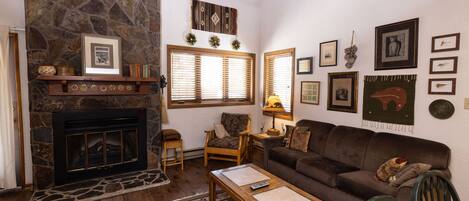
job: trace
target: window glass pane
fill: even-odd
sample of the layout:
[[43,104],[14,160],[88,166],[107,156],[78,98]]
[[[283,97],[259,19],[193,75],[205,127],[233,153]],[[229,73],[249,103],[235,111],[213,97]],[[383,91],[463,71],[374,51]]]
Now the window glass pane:
[[196,56],[194,55],[179,53],[173,53],[171,57],[172,61],[171,78],[171,98],[173,101],[190,100],[196,100],[196,95],[195,91],[196,89],[196,74],[195,70],[196,60]]
[[246,59],[238,58],[229,58],[228,61],[228,97],[234,99],[244,99],[248,98],[248,88],[249,84],[248,73],[248,64]]
[[273,66],[273,93],[279,96],[286,111],[287,112],[291,112],[291,87],[292,79],[291,81],[292,75],[292,59],[291,55],[286,57],[278,57],[274,59]]
[[223,99],[223,57],[207,56],[201,56],[201,90],[202,100]]

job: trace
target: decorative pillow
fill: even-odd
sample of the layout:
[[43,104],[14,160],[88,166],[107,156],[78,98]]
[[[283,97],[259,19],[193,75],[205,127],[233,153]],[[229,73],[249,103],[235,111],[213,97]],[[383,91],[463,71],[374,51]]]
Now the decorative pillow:
[[307,127],[296,127],[293,132],[291,137],[290,148],[291,149],[300,151],[305,152],[307,152],[308,148],[309,140],[311,136],[311,133]]
[[286,125],[286,129],[284,137],[284,146],[288,148],[290,147],[291,138],[294,130],[296,126]]
[[214,128],[215,132],[217,138],[221,139],[227,136],[229,136],[229,134],[226,130],[222,124],[214,124]]
[[406,166],[395,175],[390,178],[390,182],[392,183],[388,184],[393,187],[398,187],[400,186],[407,181],[417,177],[422,174],[430,170],[432,166],[430,164],[420,163],[415,163]]
[[247,130],[248,129],[249,115],[245,114],[244,114],[243,114],[223,113],[221,119],[221,123],[229,134],[231,136],[235,137],[239,136],[240,133]]
[[388,182],[390,177],[394,176],[395,175],[407,164],[407,160],[403,158],[399,157],[397,157],[389,160],[380,166],[377,171],[376,175],[377,179],[384,182]]

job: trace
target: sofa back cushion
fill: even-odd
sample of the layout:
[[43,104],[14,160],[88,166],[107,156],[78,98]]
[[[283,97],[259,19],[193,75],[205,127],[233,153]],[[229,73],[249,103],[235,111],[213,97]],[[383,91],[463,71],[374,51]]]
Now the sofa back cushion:
[[347,165],[358,168],[362,168],[363,163],[369,141],[374,133],[374,132],[369,130],[357,128],[342,126],[338,126],[332,129],[327,140],[324,156],[328,158],[333,160],[338,161]]
[[364,169],[371,171],[376,171],[379,167],[382,164],[391,158],[396,157],[402,157],[408,159],[408,164],[417,163],[426,163],[432,165],[432,169],[447,169],[449,165],[450,155],[450,149],[445,145],[440,143],[422,139],[387,133],[376,133],[371,139],[368,148],[364,163]]
[[327,138],[329,134],[329,133],[335,126],[335,125],[328,123],[321,122],[309,120],[301,120],[296,123],[296,126],[303,127],[307,127],[311,130],[311,135],[308,146],[310,151],[311,151],[315,152],[319,154],[323,154],[326,144]]

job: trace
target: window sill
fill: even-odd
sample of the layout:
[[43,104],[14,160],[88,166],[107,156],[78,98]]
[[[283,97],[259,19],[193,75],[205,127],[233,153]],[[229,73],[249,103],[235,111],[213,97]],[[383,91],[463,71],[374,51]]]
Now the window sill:
[[197,108],[214,107],[218,107],[235,106],[252,105],[256,104],[252,101],[248,101],[230,102],[210,101],[206,101],[208,102],[200,103],[176,103],[172,103],[168,104],[168,109],[176,109],[193,108]]

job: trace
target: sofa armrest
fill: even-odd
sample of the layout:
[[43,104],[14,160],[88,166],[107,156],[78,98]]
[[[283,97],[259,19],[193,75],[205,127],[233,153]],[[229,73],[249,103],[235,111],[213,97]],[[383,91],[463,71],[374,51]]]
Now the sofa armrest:
[[283,136],[275,136],[277,137],[272,137],[261,140],[264,148],[264,168],[266,168],[268,167],[269,153],[272,148],[283,146],[283,142],[284,138]]

